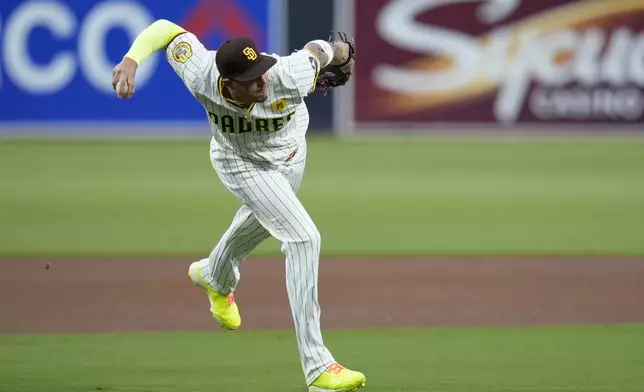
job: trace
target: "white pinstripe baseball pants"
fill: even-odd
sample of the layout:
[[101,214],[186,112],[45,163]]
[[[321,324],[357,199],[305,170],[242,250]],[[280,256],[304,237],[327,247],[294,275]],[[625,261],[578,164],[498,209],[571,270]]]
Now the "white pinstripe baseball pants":
[[294,323],[302,366],[307,384],[311,383],[331,364],[336,362],[324,344],[321,332],[317,285],[320,248],[321,239],[318,229],[296,195],[302,180],[306,156],[306,145],[303,144],[293,159],[276,168],[235,158],[230,153],[218,152],[212,154],[212,162],[222,182],[243,204],[236,214],[232,223],[208,258],[200,262],[201,273],[207,283],[218,292],[226,294],[235,289],[240,277],[238,266],[262,241],[272,235],[282,243],[282,251],[286,257],[286,273],[287,291]]

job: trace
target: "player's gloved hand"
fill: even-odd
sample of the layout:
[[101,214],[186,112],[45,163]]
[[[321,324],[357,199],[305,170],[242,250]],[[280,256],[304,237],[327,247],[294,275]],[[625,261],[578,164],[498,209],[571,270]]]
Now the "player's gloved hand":
[[114,67],[112,75],[112,85],[119,99],[128,99],[133,96],[135,89],[135,76],[138,65],[135,61],[125,56],[120,63]]
[[334,51],[334,57],[331,63],[321,69],[316,84],[316,90],[325,92],[325,95],[332,88],[343,86],[348,82],[351,76],[355,62],[355,43],[353,38],[349,39],[345,33],[341,32],[337,32],[339,39],[334,41],[334,31],[332,31],[329,39]]

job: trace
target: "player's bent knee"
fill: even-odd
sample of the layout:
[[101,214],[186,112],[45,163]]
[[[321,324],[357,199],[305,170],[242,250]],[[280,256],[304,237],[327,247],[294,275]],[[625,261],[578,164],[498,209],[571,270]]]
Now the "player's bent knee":
[[316,229],[315,230],[311,230],[307,232],[305,240],[306,244],[307,243],[314,249],[319,250],[321,246],[321,236],[320,232]]

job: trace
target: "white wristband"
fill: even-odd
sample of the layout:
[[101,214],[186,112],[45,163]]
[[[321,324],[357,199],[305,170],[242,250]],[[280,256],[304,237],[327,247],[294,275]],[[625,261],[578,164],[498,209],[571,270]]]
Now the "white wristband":
[[333,48],[329,42],[319,39],[310,42],[318,44],[327,55],[327,62],[324,64],[321,63],[321,67],[324,67],[328,65],[332,60],[334,56]]

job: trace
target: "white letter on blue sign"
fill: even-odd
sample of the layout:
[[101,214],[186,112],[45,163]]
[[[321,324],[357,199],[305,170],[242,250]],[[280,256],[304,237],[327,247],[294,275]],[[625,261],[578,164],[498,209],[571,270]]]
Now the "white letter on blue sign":
[[51,2],[35,1],[25,3],[16,9],[7,21],[3,37],[4,56],[7,75],[16,86],[33,94],[46,94],[56,92],[63,88],[71,81],[76,71],[76,62],[72,53],[57,53],[47,65],[41,65],[34,63],[28,52],[29,35],[33,29],[40,26],[48,28],[55,38],[72,38],[76,27],[76,21],[73,14],[65,4]]

